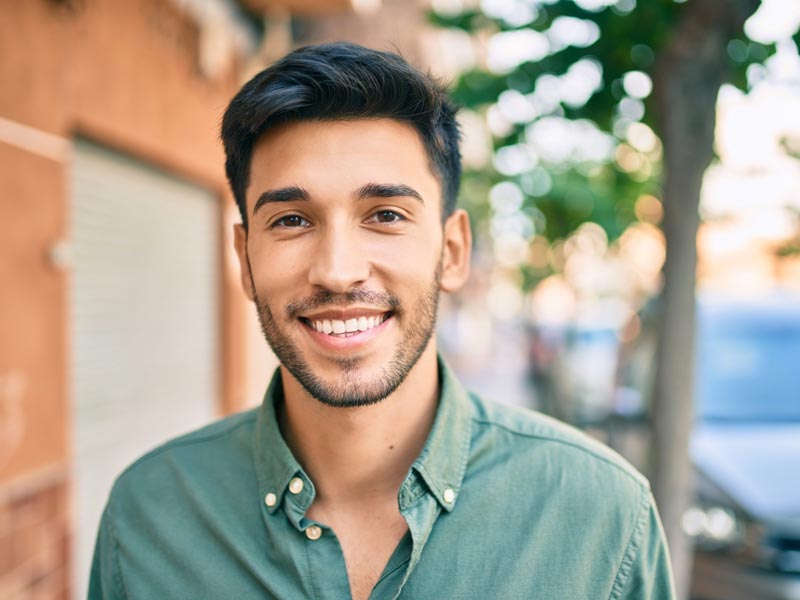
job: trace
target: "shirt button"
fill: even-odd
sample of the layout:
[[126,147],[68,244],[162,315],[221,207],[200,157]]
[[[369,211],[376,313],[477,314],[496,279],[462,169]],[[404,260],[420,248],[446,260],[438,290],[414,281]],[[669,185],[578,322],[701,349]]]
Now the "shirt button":
[[297,494],[301,493],[304,487],[304,483],[302,479],[298,477],[294,477],[289,484],[289,491],[293,494],[297,495]]
[[310,525],[305,531],[306,536],[310,540],[317,540],[321,537],[322,533],[322,528],[316,525]]
[[443,493],[443,497],[444,501],[448,504],[450,504],[454,501],[455,497],[455,492],[450,488],[446,488]]
[[269,507],[274,507],[277,501],[277,495],[271,492],[266,494],[265,499],[265,504]]

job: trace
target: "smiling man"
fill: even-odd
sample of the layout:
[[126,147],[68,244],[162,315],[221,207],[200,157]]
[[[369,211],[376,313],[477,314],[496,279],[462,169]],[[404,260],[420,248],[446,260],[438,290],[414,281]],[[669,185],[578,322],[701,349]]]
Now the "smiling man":
[[615,454],[577,432],[542,415],[494,406],[465,391],[436,351],[435,326],[439,293],[458,290],[468,277],[471,240],[467,215],[454,207],[461,173],[455,109],[442,86],[394,55],[340,43],[296,50],[248,82],[227,107],[222,128],[228,177],[243,220],[234,232],[243,288],[256,307],[264,334],[280,362],[260,408],[229,418],[165,444],[133,464],[117,480],[103,516],[92,571],[90,598],[484,599],[672,598],[671,574],[663,535],[647,482]]

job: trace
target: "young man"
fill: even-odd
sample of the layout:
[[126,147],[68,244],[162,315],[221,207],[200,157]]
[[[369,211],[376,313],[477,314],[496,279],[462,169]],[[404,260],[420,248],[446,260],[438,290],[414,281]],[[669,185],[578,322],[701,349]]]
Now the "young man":
[[455,110],[441,85],[393,55],[339,42],[295,51],[248,82],[227,108],[222,127],[228,176],[243,219],[234,232],[244,291],[255,304],[265,337],[281,362],[261,406],[168,443],[137,461],[116,482],[101,524],[92,572],[91,598],[482,599],[672,598],[669,559],[658,517],[646,481],[616,455],[577,432],[540,415],[493,406],[466,392],[436,352],[435,323],[439,293],[457,290],[468,276],[471,239],[467,215],[454,207],[461,171]]

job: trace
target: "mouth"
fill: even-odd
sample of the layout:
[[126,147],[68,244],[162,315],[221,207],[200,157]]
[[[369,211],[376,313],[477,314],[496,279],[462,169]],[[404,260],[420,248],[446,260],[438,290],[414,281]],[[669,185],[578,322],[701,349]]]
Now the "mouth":
[[393,316],[394,312],[390,311],[381,314],[359,315],[350,315],[346,318],[339,319],[335,318],[307,317],[299,317],[299,320],[307,327],[319,333],[334,338],[345,338],[359,335],[376,328],[383,324],[387,320]]

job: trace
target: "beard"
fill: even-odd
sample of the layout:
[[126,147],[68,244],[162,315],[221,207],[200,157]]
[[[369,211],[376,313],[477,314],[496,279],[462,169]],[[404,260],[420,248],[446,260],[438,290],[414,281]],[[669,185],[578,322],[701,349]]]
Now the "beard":
[[434,332],[438,308],[442,264],[441,259],[436,268],[433,279],[427,289],[410,308],[403,307],[397,297],[391,294],[357,288],[340,295],[324,289],[303,300],[287,305],[285,311],[285,323],[297,322],[297,315],[319,307],[347,306],[359,303],[388,307],[401,330],[401,340],[388,364],[384,365],[378,375],[367,376],[360,370],[365,358],[359,356],[335,359],[340,371],[338,382],[326,382],[315,373],[299,348],[279,325],[271,308],[256,292],[251,272],[251,287],[263,335],[280,362],[297,380],[312,397],[330,407],[360,407],[378,403],[394,392],[403,382],[426,348]]

